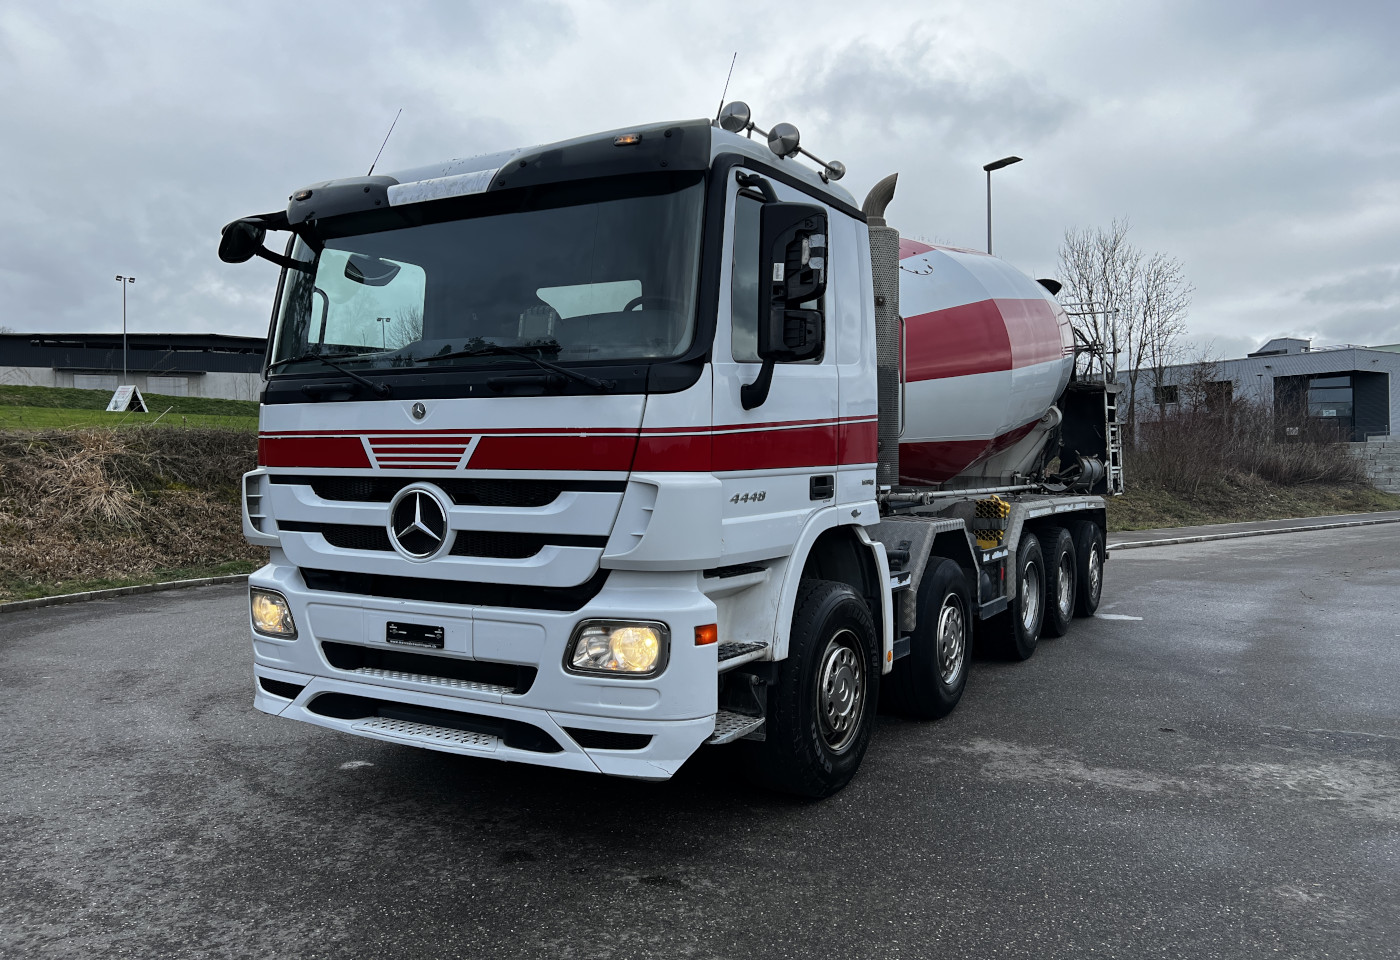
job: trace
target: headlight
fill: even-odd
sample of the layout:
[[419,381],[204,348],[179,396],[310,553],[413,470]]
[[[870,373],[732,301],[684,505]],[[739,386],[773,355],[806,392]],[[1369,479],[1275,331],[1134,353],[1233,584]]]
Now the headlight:
[[274,637],[291,638],[296,637],[296,629],[286,598],[275,592],[258,588],[250,588],[251,613],[253,626],[257,632]]
[[565,663],[566,669],[573,672],[640,677],[655,676],[665,667],[669,643],[669,630],[665,624],[656,622],[610,621],[594,620],[581,622],[574,632]]

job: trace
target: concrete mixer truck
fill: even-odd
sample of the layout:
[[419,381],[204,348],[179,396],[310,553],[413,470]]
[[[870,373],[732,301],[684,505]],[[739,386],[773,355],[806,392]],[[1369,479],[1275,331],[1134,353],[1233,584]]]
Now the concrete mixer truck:
[[730,744],[761,784],[811,798],[834,794],[857,772],[879,706],[925,721],[948,714],[964,693],[973,647],[1021,661],[1099,604],[1105,556],[1103,497],[1120,490],[1113,389],[1084,371],[1053,281],[1035,281],[988,254],[904,240],[885,220],[896,179],[881,181],[861,205],[837,183],[845,168],[813,157],[789,124],[762,131],[736,102],[715,121],[659,123],[397,172],[316,182],[292,193],[285,208],[226,225],[219,256],[231,264],[259,256],[282,267],[271,319],[256,468],[242,478],[244,536],[271,557],[248,581],[254,704],[259,711],[393,744],[635,778],[666,780],[703,744]]

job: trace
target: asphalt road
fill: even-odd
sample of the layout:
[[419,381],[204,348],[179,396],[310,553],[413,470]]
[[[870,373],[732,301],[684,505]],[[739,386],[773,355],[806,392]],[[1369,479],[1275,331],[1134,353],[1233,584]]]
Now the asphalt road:
[[1102,613],[1019,665],[977,662],[963,704],[947,721],[921,725],[884,717],[857,780],[833,800],[808,805],[757,792],[740,781],[724,747],[702,752],[670,783],[647,784],[503,765],[361,740],[253,712],[243,587],[214,587],[6,614],[0,628],[0,957],[736,957],[1030,957],[1398,957],[1400,946],[1400,525],[1129,550],[1109,561]]

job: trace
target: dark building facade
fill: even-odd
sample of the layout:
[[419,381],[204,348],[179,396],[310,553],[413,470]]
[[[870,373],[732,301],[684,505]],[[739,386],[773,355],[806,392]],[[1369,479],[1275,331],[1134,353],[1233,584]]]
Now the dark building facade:
[[[126,381],[146,393],[256,400],[259,394],[265,347],[265,339],[214,334],[128,334],[126,338]],[[26,333],[0,335],[0,383],[111,390],[123,382],[123,338],[121,334]]]

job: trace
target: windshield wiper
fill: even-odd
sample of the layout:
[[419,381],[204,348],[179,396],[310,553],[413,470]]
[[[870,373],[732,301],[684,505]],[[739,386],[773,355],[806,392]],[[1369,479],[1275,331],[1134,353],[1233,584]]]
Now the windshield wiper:
[[[507,355],[519,357],[535,364],[541,368],[584,384],[600,392],[609,392],[616,386],[615,381],[598,379],[569,368],[552,363],[519,348],[500,344],[487,344],[482,346],[414,358],[415,363],[480,356]],[[557,354],[563,348],[557,341],[545,340],[530,344],[530,348],[542,353],[546,351]]]
[[370,380],[334,362],[334,360],[365,356],[358,352],[349,352],[326,354],[308,352],[299,356],[283,359],[269,364],[267,368],[269,372],[277,367],[295,362],[316,361],[331,367],[355,381],[369,388],[377,396],[386,398],[392,391],[388,384]]

